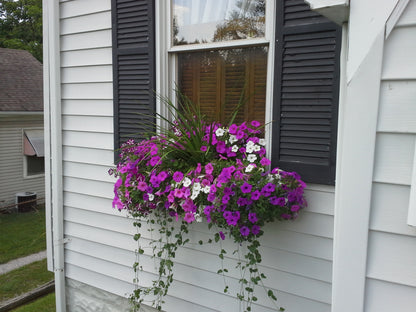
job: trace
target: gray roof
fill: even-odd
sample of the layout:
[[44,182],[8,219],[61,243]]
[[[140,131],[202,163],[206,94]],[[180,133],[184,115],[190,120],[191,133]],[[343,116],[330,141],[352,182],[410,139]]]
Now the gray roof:
[[23,50],[0,48],[0,111],[14,111],[18,112],[31,111],[43,111],[43,83],[42,64],[27,51]]

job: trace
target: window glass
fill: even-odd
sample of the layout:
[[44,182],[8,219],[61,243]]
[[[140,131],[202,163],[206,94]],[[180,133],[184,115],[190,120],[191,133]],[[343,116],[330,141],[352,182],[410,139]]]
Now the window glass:
[[233,40],[264,37],[265,29],[265,0],[172,0],[172,9],[173,41],[174,45],[179,45]]
[[265,121],[265,107],[267,64],[267,46],[256,47],[205,51],[201,52],[186,52],[178,54],[178,81],[179,89],[194,103],[200,106],[200,110],[208,119],[226,124],[229,122],[236,108],[241,104],[235,123],[252,120]]
[[45,169],[44,162],[44,157],[30,156],[24,156],[26,157],[27,165],[27,176],[42,174],[44,174]]

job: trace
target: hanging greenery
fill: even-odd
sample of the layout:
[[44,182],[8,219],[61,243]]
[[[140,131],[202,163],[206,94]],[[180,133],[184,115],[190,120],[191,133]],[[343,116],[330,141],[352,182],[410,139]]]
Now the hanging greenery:
[[[133,303],[137,308],[144,302],[149,302],[160,310],[173,280],[174,258],[179,248],[190,242],[187,236],[191,223],[206,222],[213,233],[212,238],[198,243],[220,243],[226,239],[230,239],[236,244],[235,253],[240,260],[236,264],[241,276],[239,280],[240,288],[232,291],[225,283],[224,292],[236,293],[244,311],[251,311],[252,303],[258,300],[255,293],[259,289],[265,289],[268,297],[273,301],[277,299],[273,291],[264,287],[263,281],[266,277],[258,268],[262,260],[259,239],[263,234],[263,226],[269,222],[295,219],[306,204],[304,197],[305,184],[297,173],[284,171],[278,168],[270,169],[271,162],[266,156],[266,143],[263,132],[264,126],[256,121],[246,122],[224,126],[216,122],[207,122],[191,102],[183,101],[179,110],[168,100],[164,100],[172,116],[176,116],[173,121],[159,115],[160,120],[168,126],[154,134],[150,139],[139,142],[127,141],[120,149],[120,162],[111,172],[117,179],[114,189],[113,207],[122,210],[127,210],[135,220],[134,224],[138,229],[135,239],[139,242],[138,253],[138,260],[134,265],[137,285],[141,285],[140,274],[143,268],[140,260],[147,246],[152,252],[152,256],[159,260],[158,278],[146,287],[137,287],[131,297]],[[226,250],[220,247],[218,273],[227,277],[228,269],[224,267],[223,261],[227,254]],[[147,240],[142,240],[142,223],[147,223],[153,237],[149,245]]]

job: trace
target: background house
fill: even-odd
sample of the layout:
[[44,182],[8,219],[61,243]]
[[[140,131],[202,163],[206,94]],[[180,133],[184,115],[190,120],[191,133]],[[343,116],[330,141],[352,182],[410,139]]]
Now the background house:
[[[303,96],[318,95],[321,104],[334,95],[331,88],[334,80],[339,88],[337,126],[328,132],[337,139],[335,181],[312,181],[320,175],[319,170],[310,176],[307,193],[309,206],[295,223],[270,225],[263,240],[263,267],[269,279],[270,286],[277,290],[279,303],[292,312],[358,311],[375,312],[394,311],[413,312],[416,293],[416,236],[415,119],[416,44],[416,1],[387,0],[379,1],[308,1],[312,7],[343,25],[340,57],[334,57],[340,38],[334,35],[338,30],[319,30],[330,43],[316,46],[309,32],[315,21],[326,25],[327,21],[308,9],[302,0],[267,1],[269,18],[288,27],[282,34],[277,27],[262,40],[254,42],[269,48],[266,109],[282,112],[277,117],[295,114],[272,106],[305,90]],[[125,296],[133,290],[131,264],[135,261],[132,221],[111,208],[113,181],[106,170],[114,164],[114,137],[127,128],[130,109],[163,110],[156,102],[153,107],[147,90],[155,89],[169,95],[169,70],[165,71],[169,57],[187,49],[169,46],[169,29],[164,28],[168,10],[162,4],[153,8],[154,1],[73,0],[45,1],[45,94],[47,121],[47,208],[50,215],[48,236],[49,268],[55,272],[58,311],[128,310]],[[216,286],[222,281],[216,272],[217,251],[194,245],[177,255],[175,282],[167,298],[166,311],[237,311],[239,303]],[[313,67],[301,68],[302,59],[292,60],[285,68],[269,65],[281,61],[276,53],[283,48],[274,45],[277,35],[291,39],[293,44],[283,47],[288,59],[306,46],[309,51],[324,49],[324,60],[333,60],[318,74],[328,76],[340,67],[339,82],[332,75],[324,93],[311,86],[300,86],[289,84],[273,85],[272,80],[281,81],[282,73],[306,74]],[[318,111],[315,120],[330,123],[334,106],[317,105],[327,112]],[[209,235],[205,228],[197,226],[191,235],[194,242]],[[260,300],[253,311],[274,311],[267,300]],[[143,273],[147,281],[155,276],[151,269]],[[127,80],[136,73],[143,74],[134,82]],[[278,139],[273,131],[270,141],[275,144]],[[300,27],[292,38],[293,25]],[[317,86],[321,87],[322,80],[316,79]],[[324,142],[332,149],[331,140]],[[331,177],[330,168],[324,175]],[[298,31],[308,33],[303,38]]]
[[38,198],[44,198],[44,161],[43,138],[43,87],[42,64],[38,61],[27,51],[1,48],[0,53],[0,177],[0,208],[16,202],[16,193],[29,192],[36,193]]

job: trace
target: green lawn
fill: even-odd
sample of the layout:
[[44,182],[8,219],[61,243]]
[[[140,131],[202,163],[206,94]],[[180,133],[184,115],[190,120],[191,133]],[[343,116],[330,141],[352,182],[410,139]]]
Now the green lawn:
[[46,259],[25,266],[9,272],[3,275],[0,275],[0,302],[16,297],[33,289],[50,281],[54,279],[54,273],[47,271]]
[[5,214],[0,214],[0,264],[5,263],[11,260],[41,251],[46,249],[45,210],[43,206],[36,212]]
[[40,312],[38,311],[47,312],[55,312],[55,295],[56,294],[52,293],[39,299],[26,305],[20,307],[13,310],[10,311],[12,312]]

